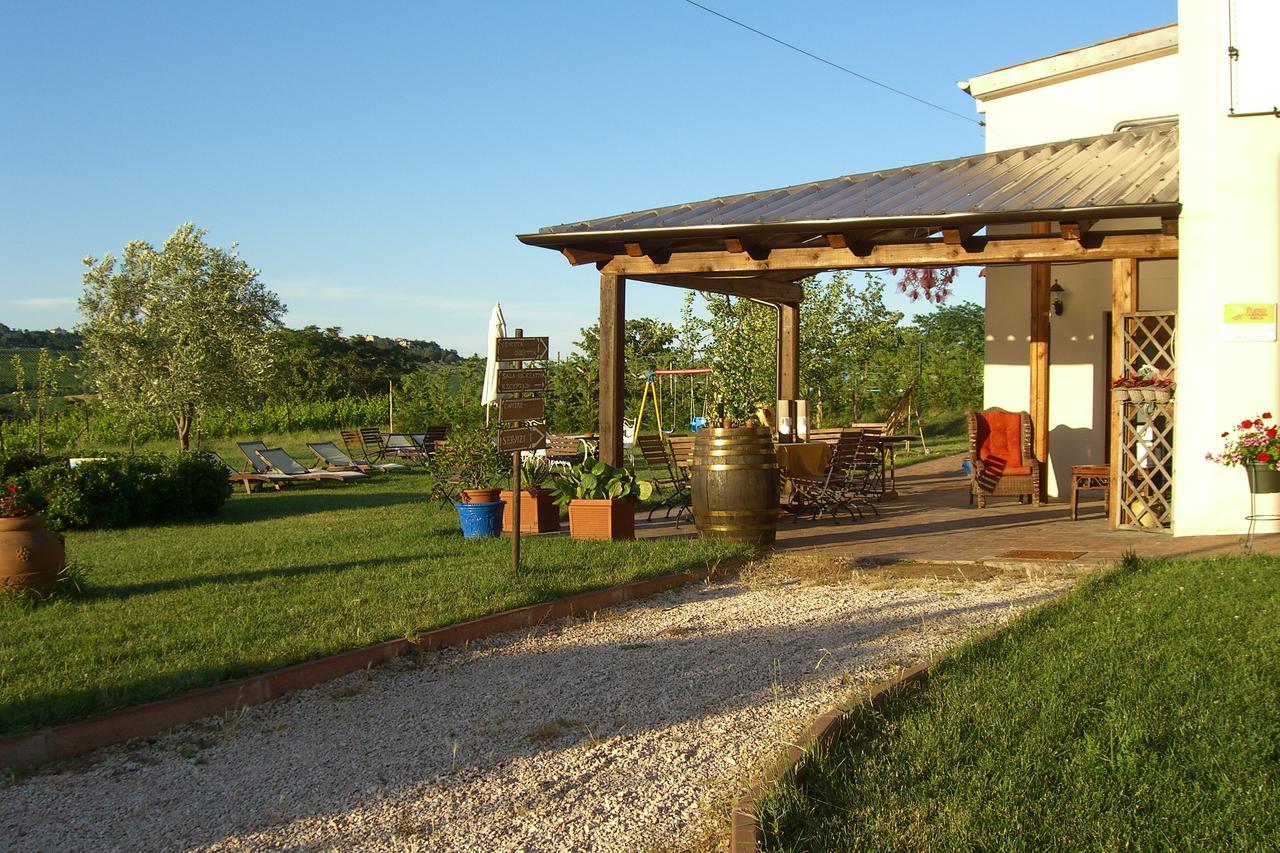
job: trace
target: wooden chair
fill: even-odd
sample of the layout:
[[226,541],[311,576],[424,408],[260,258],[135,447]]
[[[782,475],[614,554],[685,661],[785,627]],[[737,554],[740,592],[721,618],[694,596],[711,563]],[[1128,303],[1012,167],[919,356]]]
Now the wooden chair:
[[666,437],[671,452],[673,461],[679,471],[683,472],[686,477],[692,466],[693,452],[695,441],[695,435],[674,435]]
[[563,467],[581,464],[587,456],[586,444],[581,440],[570,436],[558,435],[549,435],[547,439],[547,445],[544,456],[552,466]]
[[1028,412],[1010,412],[996,407],[982,412],[967,412],[970,461],[970,502],[976,495],[978,508],[985,508],[988,495],[1016,495],[1021,503],[1025,497],[1036,506],[1040,506],[1041,465],[1034,455],[1032,422]]
[[[670,490],[670,494],[664,496],[662,500],[651,508],[648,517],[651,521],[654,512],[665,508],[665,517],[669,518],[672,512],[676,512],[676,526],[678,530],[681,520],[686,516],[692,519],[690,480],[687,473],[676,464],[668,449],[662,436],[654,434],[643,434],[636,437],[636,445],[640,450],[645,463],[651,470],[651,478],[659,489]],[[666,470],[665,477],[661,472]]]
[[792,492],[789,508],[797,522],[802,515],[810,514],[815,521],[824,514],[830,516],[834,524],[838,522],[838,514],[842,509],[852,518],[863,518],[860,506],[866,506],[878,513],[868,495],[869,474],[859,463],[864,440],[861,431],[845,430],[839,434],[833,448],[832,458],[825,474],[820,477],[790,477]]

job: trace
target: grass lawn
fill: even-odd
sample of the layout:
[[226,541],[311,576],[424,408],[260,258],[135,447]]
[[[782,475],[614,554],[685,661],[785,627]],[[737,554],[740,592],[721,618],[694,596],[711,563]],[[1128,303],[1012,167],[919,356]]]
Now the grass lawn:
[[354,485],[328,485],[230,498],[219,518],[203,523],[68,534],[68,559],[85,572],[87,583],[83,596],[55,600],[27,612],[11,601],[0,605],[0,735],[76,720],[192,689],[511,608],[641,578],[707,565],[748,552],[743,545],[705,541],[576,542],[564,537],[525,537],[522,573],[512,576],[508,540],[463,541],[454,509],[425,503],[426,477],[416,473],[382,475]]
[[786,784],[769,797],[761,814],[771,850],[1150,849],[1274,849],[1280,826],[1280,560],[1262,557],[1214,560],[1133,564],[1084,584],[1065,599],[1029,614],[1009,629],[968,647],[940,666],[929,684],[887,704],[882,716],[859,710],[853,733],[810,760],[801,785]]

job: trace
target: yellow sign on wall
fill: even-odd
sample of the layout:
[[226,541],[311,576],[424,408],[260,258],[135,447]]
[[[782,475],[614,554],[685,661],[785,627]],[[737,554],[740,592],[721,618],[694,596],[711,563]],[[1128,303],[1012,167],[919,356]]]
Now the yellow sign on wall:
[[1224,305],[1221,338],[1227,341],[1273,341],[1277,340],[1276,325],[1276,303],[1230,303]]

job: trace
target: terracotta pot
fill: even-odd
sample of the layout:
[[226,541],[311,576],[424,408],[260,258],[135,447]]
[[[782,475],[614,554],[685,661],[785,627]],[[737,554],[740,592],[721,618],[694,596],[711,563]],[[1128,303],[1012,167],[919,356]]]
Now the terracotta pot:
[[[537,533],[558,532],[560,528],[559,508],[555,503],[551,492],[544,489],[521,490],[520,501],[521,533]],[[512,494],[508,489],[501,492],[500,499],[506,502],[503,518],[503,533],[509,533],[512,529]]]
[[634,539],[635,504],[632,499],[610,500],[589,500],[575,499],[569,503],[569,513],[571,537],[577,539],[604,540],[627,540]]
[[502,490],[497,488],[489,488],[487,489],[464,489],[460,491],[459,502],[466,504],[473,503],[492,503],[500,500],[499,496]]
[[52,590],[65,563],[65,548],[62,536],[46,529],[39,513],[28,516],[12,518],[0,518],[0,585],[33,590],[45,595]]

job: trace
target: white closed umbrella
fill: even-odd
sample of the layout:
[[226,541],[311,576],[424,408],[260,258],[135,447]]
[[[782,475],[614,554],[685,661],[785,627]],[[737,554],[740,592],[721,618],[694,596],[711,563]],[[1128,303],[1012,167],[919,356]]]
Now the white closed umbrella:
[[487,338],[488,344],[486,366],[482,394],[481,405],[486,408],[486,424],[489,424],[489,407],[499,399],[497,388],[498,373],[499,365],[497,359],[497,339],[506,335],[505,321],[501,309],[500,302],[496,302],[491,314],[488,327]]

